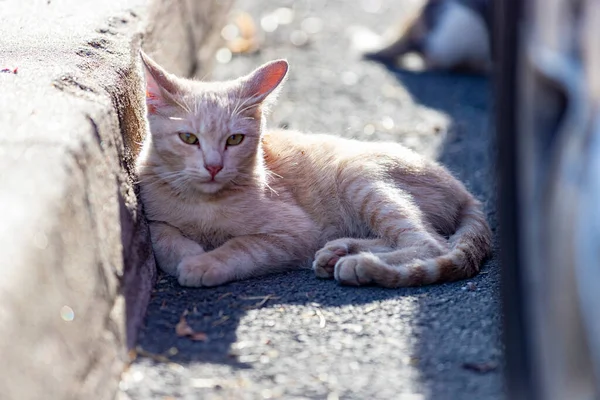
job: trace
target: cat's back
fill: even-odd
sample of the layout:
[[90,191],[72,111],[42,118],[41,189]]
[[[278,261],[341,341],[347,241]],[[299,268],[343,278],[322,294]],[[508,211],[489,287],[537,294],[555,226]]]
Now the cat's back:
[[388,166],[395,169],[405,167],[411,170],[425,166],[429,162],[413,151],[397,143],[360,141],[327,134],[304,133],[288,130],[273,130],[266,133],[263,140],[265,155],[265,159],[268,168],[279,174],[283,173],[291,177],[297,173],[310,178],[324,178],[331,173],[339,174],[340,170],[347,169],[353,170],[357,168],[364,171],[362,167],[371,162],[382,167]]
[[[292,195],[301,206],[317,219],[325,218],[324,224],[336,224],[343,215],[338,214],[340,209],[351,210],[357,206],[347,202],[372,184],[378,182],[395,186],[399,190],[411,196],[413,200],[435,224],[445,231],[451,229],[452,223],[438,218],[441,209],[443,215],[454,215],[458,207],[469,195],[462,184],[445,168],[436,162],[426,158],[398,143],[358,141],[325,134],[305,134],[293,131],[278,130],[267,133],[264,138],[265,159],[268,169],[275,173],[271,184],[277,188]],[[345,226],[352,225],[351,218],[346,218]]]
[[357,147],[352,145],[355,142],[337,136],[322,134],[303,133],[298,131],[286,130],[271,130],[265,133],[263,140],[266,156],[267,163],[272,165],[295,163],[302,164],[306,163],[317,164],[321,163],[330,165],[344,157],[350,156],[357,153]]

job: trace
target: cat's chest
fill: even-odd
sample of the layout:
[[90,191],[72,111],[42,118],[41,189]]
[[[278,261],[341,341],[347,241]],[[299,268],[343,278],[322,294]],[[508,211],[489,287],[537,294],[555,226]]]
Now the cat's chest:
[[176,212],[172,214],[174,220],[168,221],[173,225],[179,228],[184,235],[208,248],[214,248],[219,246],[231,238],[237,236],[250,234],[258,228],[250,220],[249,216],[240,210],[234,205],[224,205],[208,203],[202,204],[180,206]]

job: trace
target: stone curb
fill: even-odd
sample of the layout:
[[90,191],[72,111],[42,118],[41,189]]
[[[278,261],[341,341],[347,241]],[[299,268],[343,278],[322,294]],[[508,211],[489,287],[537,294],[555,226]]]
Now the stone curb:
[[145,50],[171,71],[185,76],[207,72],[219,41],[218,31],[233,1],[153,0],[110,0],[104,3],[88,0],[38,1],[34,6],[10,0],[0,3],[0,68],[19,68],[15,73],[0,73],[0,209],[3,215],[0,228],[0,348],[3,360],[0,370],[1,398],[10,400],[47,399],[114,399],[121,372],[129,360],[128,351],[134,346],[155,279],[156,269],[142,207],[137,199],[133,173],[133,161],[147,126],[144,117],[143,80],[138,51],[142,42]]

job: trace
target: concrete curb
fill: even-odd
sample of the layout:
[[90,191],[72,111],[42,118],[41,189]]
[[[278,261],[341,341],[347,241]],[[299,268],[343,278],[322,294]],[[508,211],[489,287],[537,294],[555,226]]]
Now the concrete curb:
[[3,399],[113,399],[120,374],[128,360],[127,350],[134,346],[156,274],[147,225],[135,192],[132,163],[146,128],[143,103],[143,83],[138,52],[142,39],[146,51],[172,71],[187,76],[207,70],[218,41],[218,31],[232,0],[202,2],[190,0],[110,0],[105,3],[79,0],[39,1],[33,6],[10,0],[0,3],[0,68],[18,67],[17,74],[0,73],[0,209],[4,215],[0,228],[0,352],[3,356],[0,379]]

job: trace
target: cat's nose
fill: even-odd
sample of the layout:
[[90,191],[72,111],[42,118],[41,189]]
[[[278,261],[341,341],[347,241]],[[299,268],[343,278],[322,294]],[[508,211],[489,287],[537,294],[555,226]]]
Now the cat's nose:
[[223,166],[221,165],[205,165],[205,169],[209,172],[212,178],[214,178],[218,173],[218,172],[222,170]]

